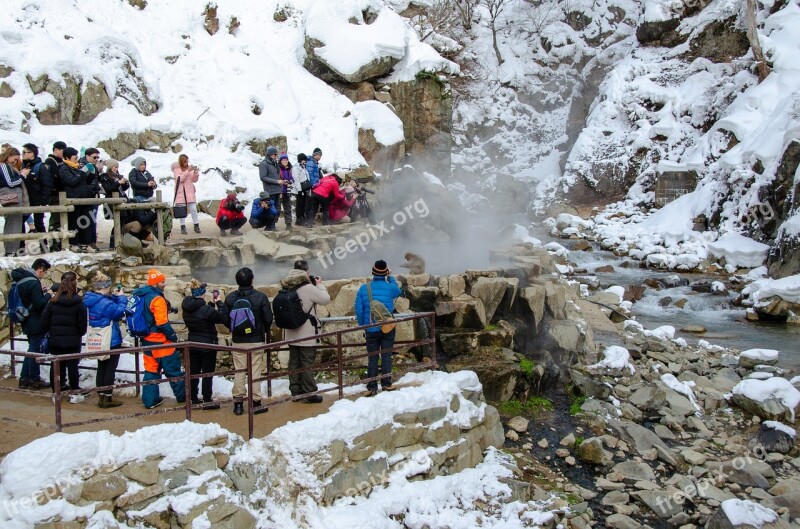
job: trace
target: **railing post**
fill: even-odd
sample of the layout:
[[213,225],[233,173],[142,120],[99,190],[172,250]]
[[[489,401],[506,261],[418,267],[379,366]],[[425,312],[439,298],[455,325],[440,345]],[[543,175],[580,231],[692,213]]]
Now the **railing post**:
[[[8,318],[9,324],[9,330],[10,334],[9,335],[10,348],[13,352],[15,349],[15,345],[14,324],[10,317]],[[10,362],[11,372],[12,378],[16,378],[15,371],[15,355],[11,353],[10,358]]]
[[[158,243],[163,246],[164,244],[163,218],[163,211],[160,207],[156,209],[157,221],[156,231]],[[159,204],[162,200],[162,194],[161,190],[156,190],[156,199]]]
[[[61,238],[62,250],[69,250],[68,223],[68,214],[66,211],[62,211],[59,215],[60,215],[60,222]],[[62,191],[63,192],[59,192],[59,205],[63,206],[67,206],[67,200],[66,193]]]
[[337,365],[338,387],[338,394],[340,400],[344,397],[343,390],[343,353],[341,339],[341,329],[337,333]]
[[431,370],[435,370],[438,365],[438,357],[436,344],[437,344],[436,338],[435,317],[435,313],[430,315],[430,329],[431,349],[431,359],[432,363]]
[[254,425],[253,402],[253,372],[252,351],[248,350],[247,353],[247,375],[246,379],[247,387],[248,432],[248,439],[252,439],[254,435]]
[[[120,211],[117,207],[113,204],[109,206],[112,208],[113,220],[113,232],[115,243],[115,247],[118,247],[121,243],[122,233],[121,216]],[[119,193],[116,192],[112,193],[112,198],[119,198]]]
[[60,360],[56,357],[51,363],[51,368],[53,375],[53,389],[55,397],[55,409],[56,431],[61,433],[62,429],[62,414],[61,391]]
[[[141,379],[140,362],[140,351],[134,351],[135,371],[135,384],[136,382],[135,390],[135,394],[138,398],[141,394],[141,387],[139,383]],[[140,347],[140,341],[138,337],[134,341],[135,347]]]
[[184,376],[185,386],[184,390],[185,398],[186,420],[191,422],[192,410],[191,387],[190,381],[189,350],[188,346],[182,346],[182,352],[184,371]]
[[[268,348],[268,343],[265,350],[266,358],[266,366],[267,378],[267,396],[271,398],[272,396],[272,389],[271,366],[271,355],[272,351]],[[279,361],[280,363],[280,356]]]

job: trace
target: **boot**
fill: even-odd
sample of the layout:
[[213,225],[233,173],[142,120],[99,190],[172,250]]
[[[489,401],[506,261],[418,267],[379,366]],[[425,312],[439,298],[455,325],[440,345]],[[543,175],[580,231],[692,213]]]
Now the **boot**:
[[243,406],[243,402],[239,401],[238,402],[234,402],[234,406],[233,413],[236,415],[241,415],[244,413]]
[[226,235],[226,230],[221,228],[220,229],[220,235],[222,236],[226,236],[227,234]]
[[118,407],[122,405],[122,403],[118,401],[114,401],[112,395],[99,395],[99,402],[98,406],[104,409]]
[[261,401],[259,400],[254,400],[253,403],[253,409],[256,410],[252,413],[255,415],[265,413],[268,411],[268,408],[264,408],[259,410],[254,409],[261,406]]
[[183,235],[187,235],[188,233],[187,229],[185,225],[181,225],[180,228],[180,233]]
[[199,234],[201,233],[200,226],[199,224],[194,224],[194,232]]

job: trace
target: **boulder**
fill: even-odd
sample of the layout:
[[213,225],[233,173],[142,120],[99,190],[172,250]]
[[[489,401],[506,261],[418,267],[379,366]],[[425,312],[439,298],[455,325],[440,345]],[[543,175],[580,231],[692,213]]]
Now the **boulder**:
[[341,287],[338,292],[332,303],[327,306],[331,317],[351,316],[355,314],[355,301],[357,293],[361,285],[359,284],[348,284]]
[[441,301],[437,302],[435,308],[437,326],[465,328],[483,329],[488,322],[482,300],[476,299],[474,300],[463,300]]
[[608,424],[612,430],[616,432],[619,437],[624,440],[636,450],[636,452],[643,456],[655,449],[659,459],[677,468],[677,462],[667,446],[655,433],[640,425],[626,420],[611,420]]
[[789,434],[790,428],[780,426],[776,427],[776,424],[770,421],[765,421],[760,424],[759,429],[756,434],[747,445],[752,451],[757,449],[762,452],[771,453],[775,452],[783,454],[787,454],[795,447],[795,437]]
[[537,330],[540,328],[544,313],[546,294],[546,288],[539,285],[533,285],[522,289],[521,296],[522,299],[530,310],[533,316],[533,325]]
[[593,341],[591,329],[585,326],[584,322],[577,322],[569,320],[557,320],[550,322],[547,328],[545,344],[545,348],[551,347],[566,354],[576,353],[581,355],[592,348]]
[[523,417],[519,416],[515,416],[507,423],[507,427],[512,430],[518,433],[527,433],[529,424],[529,421]]
[[661,387],[655,386],[647,386],[640,388],[633,393],[627,401],[642,411],[651,412],[656,412],[666,404],[666,393]]
[[438,285],[442,296],[452,299],[465,294],[466,290],[466,283],[464,277],[460,275],[450,275],[448,276],[440,276],[438,279]]
[[547,309],[553,318],[557,320],[563,320],[567,318],[566,310],[567,286],[551,282],[545,284],[546,303]]
[[749,500],[730,499],[723,501],[719,509],[711,516],[706,524],[706,529],[744,529],[754,527],[761,529],[774,529],[779,527],[773,523],[779,521],[778,515],[770,509]]
[[797,491],[790,492],[764,500],[761,502],[763,506],[774,510],[778,510],[784,508],[788,509],[790,518],[800,518],[800,490],[795,490]]
[[610,464],[613,459],[613,455],[604,449],[602,442],[599,438],[594,437],[587,439],[577,447],[577,455],[581,460],[594,465],[605,466]]
[[667,492],[660,490],[654,490],[652,491],[636,491],[631,494],[633,497],[662,519],[668,519],[682,512],[683,510],[682,501],[675,501],[683,499],[684,495],[673,495]]
[[625,480],[630,482],[647,481],[655,481],[655,474],[649,465],[635,461],[624,461],[613,466],[612,472],[620,475]]
[[573,386],[579,396],[591,397],[600,400],[606,400],[611,394],[612,388],[605,384],[602,379],[595,376],[590,376],[574,369],[570,369],[570,374]]
[[470,295],[482,301],[486,314],[486,321],[491,322],[497,310],[504,298],[509,296],[511,300],[515,299],[517,291],[519,287],[519,280],[515,278],[492,278],[480,277],[471,286],[470,291]]
[[793,423],[800,408],[800,392],[790,384],[788,380],[780,377],[773,377],[766,380],[748,379],[744,380],[735,386],[732,391],[733,395],[732,402],[748,412],[765,419],[778,421],[783,420]]

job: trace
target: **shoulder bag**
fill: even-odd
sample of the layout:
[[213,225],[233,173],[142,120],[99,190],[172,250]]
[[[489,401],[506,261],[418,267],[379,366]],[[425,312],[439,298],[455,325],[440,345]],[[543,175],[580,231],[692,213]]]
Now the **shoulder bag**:
[[184,193],[184,204],[180,205],[176,205],[175,202],[180,184],[181,179],[178,177],[175,189],[175,195],[173,201],[173,218],[178,219],[183,219],[187,217],[188,213],[188,204],[186,203],[186,199],[185,188],[183,189]]

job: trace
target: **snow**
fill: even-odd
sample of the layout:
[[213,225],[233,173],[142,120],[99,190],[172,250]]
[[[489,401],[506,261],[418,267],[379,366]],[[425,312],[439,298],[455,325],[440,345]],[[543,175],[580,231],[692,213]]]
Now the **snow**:
[[621,286],[615,285],[604,290],[608,293],[617,295],[619,298],[619,302],[620,304],[623,300],[625,293],[625,288]]
[[603,359],[598,363],[587,366],[589,368],[599,368],[613,370],[617,370],[628,369],[631,374],[635,373],[635,368],[630,361],[630,354],[626,348],[619,346],[608,346],[603,353]]
[[721,507],[732,526],[751,526],[756,528],[760,528],[765,524],[775,522],[778,518],[777,513],[757,503],[747,500],[729,499],[721,502]]
[[718,240],[708,245],[709,253],[715,256],[719,259],[725,259],[726,263],[741,268],[749,268],[760,267],[766,258],[770,248],[767,244],[760,243],[736,233],[730,232],[720,237]]
[[779,351],[775,350],[767,349],[749,349],[740,353],[740,356],[747,358],[764,362],[777,362],[779,355]]
[[762,424],[764,426],[771,429],[780,431],[785,433],[794,439],[796,437],[796,433],[795,429],[780,422],[776,421],[763,421]]
[[693,388],[696,384],[692,381],[681,382],[673,374],[665,374],[661,376],[661,381],[669,388],[687,397],[696,410],[695,414],[699,416],[702,414],[702,409],[696,401],[692,387]]
[[375,138],[381,145],[388,146],[394,145],[403,141],[404,137],[403,130],[403,124],[399,117],[386,105],[377,101],[364,101],[354,105],[352,113],[355,118],[358,128],[364,130],[373,130]]
[[762,279],[754,281],[743,289],[743,294],[749,295],[754,305],[758,306],[763,301],[775,296],[792,303],[800,304],[800,275],[794,275],[778,279]]
[[794,420],[795,409],[800,405],[800,390],[796,389],[788,380],[780,377],[774,377],[767,380],[755,380],[749,379],[739,382],[732,390],[732,394],[737,395],[742,395],[751,400],[759,402],[763,402],[770,399],[774,399],[779,401],[787,408],[791,411],[792,420]]

